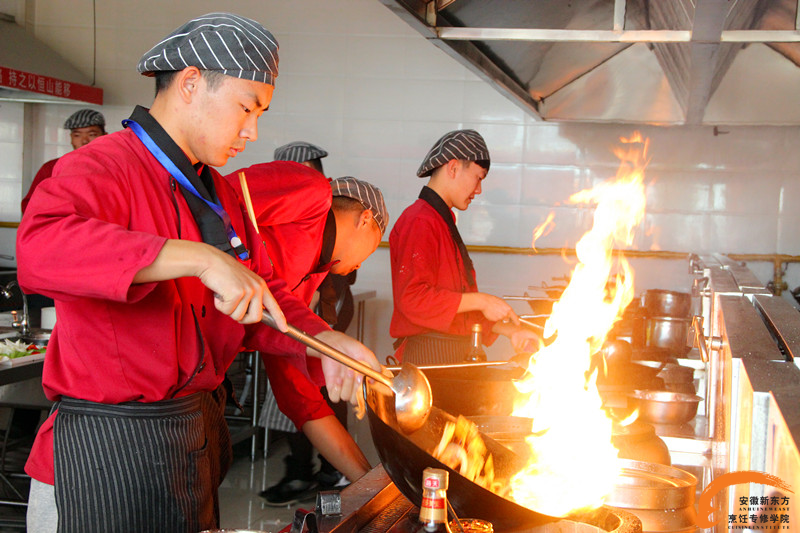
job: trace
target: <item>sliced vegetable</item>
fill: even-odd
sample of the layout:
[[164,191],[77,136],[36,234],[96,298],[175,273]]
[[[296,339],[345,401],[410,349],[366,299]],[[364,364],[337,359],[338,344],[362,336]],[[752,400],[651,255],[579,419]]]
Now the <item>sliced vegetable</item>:
[[44,353],[45,351],[45,347],[40,347],[33,344],[27,344],[20,341],[11,341],[5,338],[0,344],[0,357],[5,357],[13,359],[30,355]]

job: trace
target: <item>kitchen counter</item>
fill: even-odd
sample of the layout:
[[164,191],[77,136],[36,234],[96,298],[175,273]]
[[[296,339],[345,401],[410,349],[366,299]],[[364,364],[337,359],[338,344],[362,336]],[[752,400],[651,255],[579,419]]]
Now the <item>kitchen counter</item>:
[[[673,463],[683,461],[702,470],[698,489],[704,489],[712,481],[729,472],[748,471],[765,472],[786,482],[796,491],[800,473],[800,361],[794,357],[800,330],[800,314],[783,298],[773,296],[746,267],[723,256],[706,256],[692,260],[692,271],[707,285],[699,291],[703,321],[702,343],[708,354],[705,382],[699,393],[705,400],[695,428],[701,430],[689,438],[665,435],[664,439],[673,454]],[[783,493],[779,488],[756,483],[732,484],[715,496],[715,518],[721,517],[720,523],[706,531],[716,533],[757,526],[747,521],[765,514],[785,515],[789,521],[782,529],[796,531],[800,526],[800,503],[795,495]],[[779,510],[769,510],[759,502],[772,496],[789,502]],[[751,498],[756,498],[760,505],[750,505]]]
[[44,358],[10,366],[0,366],[0,386],[7,385],[32,378],[41,377],[43,370]]

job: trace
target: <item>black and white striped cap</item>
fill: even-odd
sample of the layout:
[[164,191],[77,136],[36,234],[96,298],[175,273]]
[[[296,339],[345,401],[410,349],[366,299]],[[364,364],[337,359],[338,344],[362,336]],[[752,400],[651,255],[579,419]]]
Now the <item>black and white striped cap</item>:
[[307,142],[300,141],[296,141],[281,146],[275,149],[274,154],[274,160],[279,161],[290,161],[302,163],[316,159],[320,159],[327,156],[328,152],[317,146]]
[[370,210],[383,235],[389,220],[388,212],[381,191],[375,186],[371,184],[357,179],[353,177],[343,177],[331,181],[331,185],[333,196],[344,196],[352,198],[359,201],[365,208]]
[[486,144],[483,138],[477,131],[470,129],[456,130],[447,133],[436,142],[425,157],[417,172],[418,177],[430,176],[435,169],[454,159],[480,162],[482,166],[488,170],[490,162],[490,155]]
[[181,26],[143,55],[137,66],[137,70],[144,75],[152,76],[159,71],[178,71],[190,66],[203,70],[216,71],[235,77],[274,85],[278,72],[278,43],[274,36],[258,22],[238,15],[227,13],[210,13],[194,19]]
[[100,112],[90,109],[82,109],[75,112],[67,118],[64,124],[64,129],[74,129],[94,126],[105,127],[105,118]]

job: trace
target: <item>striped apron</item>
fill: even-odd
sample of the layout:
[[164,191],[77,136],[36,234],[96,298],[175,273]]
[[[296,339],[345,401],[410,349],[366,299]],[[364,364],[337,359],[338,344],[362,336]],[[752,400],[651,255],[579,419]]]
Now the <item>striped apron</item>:
[[402,360],[419,366],[443,364],[454,364],[463,363],[469,352],[471,344],[470,337],[436,332],[422,334],[406,337],[403,342],[404,346]]
[[117,405],[101,404],[79,399],[64,398],[59,404],[54,426],[55,497],[58,510],[58,533],[112,532],[134,531],[138,533],[177,532],[194,533],[219,526],[218,488],[232,461],[230,434],[224,416],[225,390],[221,387],[214,392],[198,393],[186,397],[151,403],[131,402]]

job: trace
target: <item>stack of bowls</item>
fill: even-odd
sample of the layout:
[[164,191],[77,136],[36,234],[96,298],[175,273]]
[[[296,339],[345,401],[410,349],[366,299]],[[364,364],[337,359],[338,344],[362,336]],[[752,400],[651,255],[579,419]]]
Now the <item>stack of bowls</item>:
[[654,289],[645,291],[642,297],[642,310],[644,315],[645,329],[645,346],[667,349],[677,357],[684,357],[691,349],[690,338],[692,301],[691,294],[665,290]]

